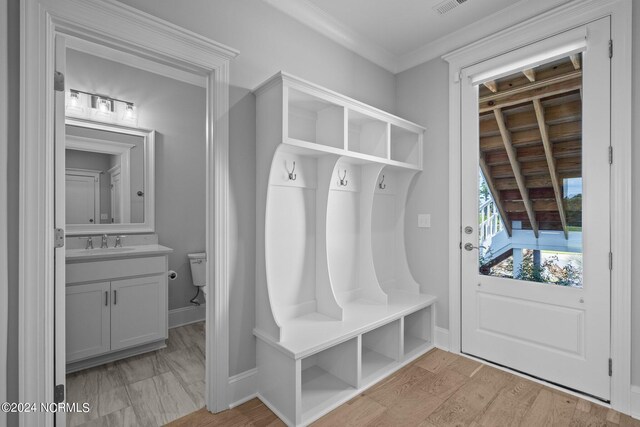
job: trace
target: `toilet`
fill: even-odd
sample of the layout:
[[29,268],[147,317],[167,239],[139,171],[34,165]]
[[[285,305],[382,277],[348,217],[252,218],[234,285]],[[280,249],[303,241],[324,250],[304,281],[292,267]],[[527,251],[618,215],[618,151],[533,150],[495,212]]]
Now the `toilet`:
[[196,253],[188,254],[189,259],[192,278],[192,284],[197,287],[203,294],[206,300],[207,293],[206,280],[206,252]]

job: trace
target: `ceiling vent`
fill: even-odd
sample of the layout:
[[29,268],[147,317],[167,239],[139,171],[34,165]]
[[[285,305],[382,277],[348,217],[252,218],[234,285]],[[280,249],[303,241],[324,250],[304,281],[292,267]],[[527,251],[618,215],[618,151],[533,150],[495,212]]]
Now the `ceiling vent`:
[[449,12],[458,6],[463,4],[469,0],[446,0],[436,5],[433,9],[436,11],[441,15],[443,15]]

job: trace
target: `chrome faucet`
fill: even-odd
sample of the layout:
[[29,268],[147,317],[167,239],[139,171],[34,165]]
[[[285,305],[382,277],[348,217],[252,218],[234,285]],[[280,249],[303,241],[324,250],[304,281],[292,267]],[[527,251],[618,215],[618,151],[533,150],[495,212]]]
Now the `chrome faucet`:
[[103,233],[101,243],[101,248],[108,248],[108,235]]

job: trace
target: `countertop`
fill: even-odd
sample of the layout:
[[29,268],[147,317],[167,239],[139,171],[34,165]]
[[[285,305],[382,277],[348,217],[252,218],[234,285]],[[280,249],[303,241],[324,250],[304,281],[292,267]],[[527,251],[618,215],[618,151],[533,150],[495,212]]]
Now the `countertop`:
[[162,255],[172,253],[174,249],[157,244],[151,244],[149,245],[125,246],[121,248],[109,248],[103,249],[99,248],[93,249],[71,249],[66,251],[66,261],[78,261],[102,259],[121,258],[138,257],[152,255]]

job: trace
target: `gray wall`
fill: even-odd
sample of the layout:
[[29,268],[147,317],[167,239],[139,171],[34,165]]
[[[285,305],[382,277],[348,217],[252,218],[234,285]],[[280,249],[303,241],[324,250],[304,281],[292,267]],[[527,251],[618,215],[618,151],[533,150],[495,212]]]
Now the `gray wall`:
[[[98,93],[103,93],[118,99],[134,102],[138,112],[138,127],[156,130],[155,192],[156,200],[156,230],[160,243],[175,250],[169,257],[169,268],[178,272],[178,279],[169,283],[169,309],[189,306],[196,289],[192,285],[187,253],[204,251],[205,243],[204,231],[205,225],[205,89],[76,51],[67,50],[67,76],[69,88]],[[132,186],[141,175],[132,173]],[[132,166],[136,159],[132,156]],[[136,205],[132,204],[132,214]]]
[[[425,289],[439,297],[436,325],[448,329],[448,223],[448,145],[448,63],[438,58],[408,70],[397,75],[397,110],[399,115],[426,126],[428,128],[424,154],[424,171],[419,177],[409,199],[406,236],[410,265],[418,282],[422,283]],[[640,252],[634,248],[632,257],[632,383],[640,386],[640,288],[638,284],[640,277]],[[637,141],[640,136],[640,27],[633,25],[633,141]],[[640,151],[633,146],[633,206],[632,219],[640,218]],[[432,228],[418,231],[414,229],[417,212],[432,213]],[[631,230],[634,242],[640,241],[640,229],[634,220]],[[633,9],[633,23],[640,23],[640,6]]]
[[236,374],[255,367],[255,340],[252,333],[255,321],[255,179],[255,97],[250,91],[280,69],[391,112],[395,109],[395,77],[388,72],[318,34],[259,0],[194,0],[182,3],[177,8],[173,0],[124,0],[123,2],[239,50],[241,55],[231,62],[230,117],[230,216],[231,220],[230,241],[230,375]]

